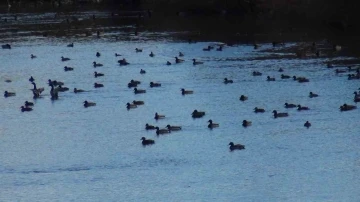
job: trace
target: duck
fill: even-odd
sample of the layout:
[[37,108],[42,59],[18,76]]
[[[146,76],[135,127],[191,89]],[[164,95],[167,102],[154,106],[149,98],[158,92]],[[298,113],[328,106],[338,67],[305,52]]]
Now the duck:
[[136,48],[135,49],[135,50],[138,54],[138,52],[142,52],[142,49]]
[[230,80],[226,78],[224,78],[224,82],[225,84],[232,83],[233,83],[233,80]]
[[140,72],[140,74],[145,74],[147,72],[145,70],[141,69]]
[[180,126],[175,126],[167,124],[169,125],[165,126],[169,129],[167,130],[174,131],[178,131],[182,129],[182,127]]
[[34,110],[30,107],[28,107],[24,106],[26,107],[22,106],[20,107],[22,112],[30,111]]
[[164,119],[165,117],[165,115],[159,115],[156,111],[154,118],[154,119],[158,120],[159,119]]
[[298,105],[297,104],[298,109],[296,110],[300,111],[305,110],[309,110],[309,107]]
[[236,150],[241,150],[245,149],[245,146],[241,144],[235,144],[232,142],[229,143],[230,147],[229,148],[231,151]]
[[291,77],[292,76],[281,74],[281,79],[290,79]]
[[275,81],[275,78],[268,76],[267,77],[267,81]]
[[126,106],[128,110],[132,108],[137,108],[137,105],[135,104],[130,104],[129,101],[126,105]]
[[70,59],[71,58],[66,58],[62,56],[61,57],[61,61],[69,61]]
[[283,72],[285,71],[281,68],[279,68],[278,72]]
[[128,88],[137,87],[138,84],[134,82],[129,82],[128,84]]
[[146,122],[145,129],[148,130],[152,130],[156,129],[156,126],[150,125],[147,123]]
[[44,90],[43,86],[42,88],[37,88],[36,84],[33,82],[32,81],[33,89],[30,89],[34,92],[32,93],[36,93],[40,95]]
[[265,111],[265,109],[256,107],[254,109],[255,114],[256,113],[264,113]]
[[51,81],[53,80],[49,79],[48,80],[49,87],[51,85],[57,86],[60,85],[64,85],[64,82],[62,82],[55,80]]
[[37,57],[35,55],[31,54],[31,59],[35,59]]
[[96,106],[96,103],[87,101],[86,99],[83,103],[85,103],[83,105],[85,108],[93,106]]
[[254,76],[261,76],[263,74],[261,72],[257,71],[253,71],[252,74]]
[[9,97],[14,96],[17,94],[14,92],[5,91],[4,93],[4,97]]
[[170,130],[166,128],[162,129],[159,129],[159,127],[155,127],[156,131],[157,136],[158,135],[163,134],[167,134],[172,132]]
[[53,87],[55,86],[51,83],[49,84],[51,88],[50,93],[52,101],[53,100],[59,99],[58,98],[58,90]]
[[161,83],[150,82],[150,86],[151,88],[154,87],[161,87]]
[[29,79],[29,80],[31,83],[35,81],[35,79],[31,76]]
[[175,62],[177,63],[181,63],[185,61],[182,59],[177,58],[179,57],[175,57]]
[[192,114],[192,118],[200,118],[204,116],[205,114],[205,112],[199,111],[195,109],[192,113],[191,116]]
[[150,57],[154,57],[155,55],[152,51],[149,55]]
[[299,105],[286,103],[284,104],[285,106],[285,108],[294,108],[298,106]]
[[138,100],[133,100],[133,102],[132,103],[136,105],[144,105],[144,101],[139,101],[141,100],[136,101]]
[[316,94],[312,92],[310,92],[309,95],[310,98],[318,97],[318,94]]
[[179,57],[184,57],[184,54],[181,52],[179,52]]
[[57,88],[58,91],[60,92],[64,92],[69,90],[69,88],[67,87],[62,87],[60,84]]
[[94,88],[99,88],[104,87],[104,85],[100,83],[96,83],[95,81],[94,86]]
[[360,79],[360,74],[358,73],[356,74],[348,74],[348,80],[353,80]]
[[182,95],[191,94],[193,94],[193,91],[191,90],[186,90],[183,88],[181,88]]
[[213,123],[213,121],[211,119],[207,122],[209,122],[208,127],[208,128],[213,129],[211,128],[219,127],[219,124],[217,123]]
[[166,65],[171,65],[171,62],[167,61]]
[[353,105],[349,105],[345,103],[345,105],[344,103],[341,107],[340,105],[340,111],[348,111],[356,109],[357,107]]
[[123,56],[121,54],[115,53],[115,57]]
[[25,101],[24,105],[25,107],[34,106],[34,103],[33,102]]
[[288,117],[289,116],[288,113],[279,113],[275,110],[273,110],[273,112],[274,118],[283,117]]
[[248,97],[244,95],[241,95],[240,98],[241,101],[245,101],[248,100]]
[[74,47],[74,43],[71,43],[66,46],[68,47]]
[[199,65],[204,63],[200,61],[196,61],[196,59],[193,59],[193,65]]
[[133,93],[138,94],[146,93],[146,90],[141,89],[137,89],[135,86],[134,91],[135,92]]
[[100,63],[96,63],[94,60],[93,65],[93,67],[100,67],[104,65]]
[[355,103],[360,102],[360,94],[359,94],[356,92],[354,92],[354,101]]
[[72,67],[65,66],[64,69],[64,71],[73,71],[75,69]]
[[96,54],[96,57],[100,57],[101,55],[98,51]]
[[9,44],[4,44],[6,45],[2,45],[2,49],[11,49],[11,45]]
[[311,125],[312,124],[308,121],[307,120],[304,124],[304,128],[305,127],[309,128]]
[[151,139],[147,139],[144,137],[142,137],[141,140],[142,140],[142,144],[143,146],[155,144],[155,141]]
[[120,65],[121,66],[129,65],[131,63],[127,62],[128,61],[124,58],[120,60],[118,60],[118,62]]
[[309,79],[305,78],[300,78],[296,80],[300,83],[309,82]]
[[242,125],[244,127],[246,127],[251,126],[252,122],[251,121],[243,120]]
[[100,77],[105,75],[103,73],[99,73],[95,71],[94,74],[94,75],[95,78]]
[[87,92],[85,90],[74,88],[74,93],[78,93]]

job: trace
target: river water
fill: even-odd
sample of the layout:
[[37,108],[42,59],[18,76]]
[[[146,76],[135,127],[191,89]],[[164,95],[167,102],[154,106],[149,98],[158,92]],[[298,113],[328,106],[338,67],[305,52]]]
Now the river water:
[[[353,104],[353,92],[360,88],[359,80],[347,80],[346,74],[335,74],[334,69],[326,68],[327,57],[310,57],[306,59],[287,57],[294,54],[275,54],[271,44],[262,44],[258,50],[247,44],[225,46],[223,51],[201,51],[210,44],[216,47],[217,42],[201,42],[190,44],[173,40],[170,33],[149,33],[139,36],[131,36],[125,40],[91,37],[86,40],[33,37],[12,44],[12,50],[0,49],[0,91],[16,92],[16,96],[0,99],[0,201],[274,201],[360,201],[360,155],[359,151],[360,115],[358,109],[340,113],[339,106],[345,103]],[[47,79],[63,81],[70,91],[60,93],[59,100],[51,100]],[[168,124],[182,126],[182,130],[159,136],[153,131],[145,131],[146,122],[163,128]],[[30,76],[34,77],[38,88],[45,87],[42,98],[33,100],[31,90]],[[145,94],[135,94],[126,84],[132,79],[142,81],[138,88],[147,90]],[[280,74],[306,76],[311,82],[300,83],[290,79],[280,79]],[[309,106],[309,111],[283,108],[285,102]],[[231,142],[245,144],[246,150],[230,152],[228,144]],[[126,103],[134,100],[142,100],[146,104],[130,110],[126,110]],[[26,100],[34,102],[33,112],[21,112],[20,108]],[[141,144],[141,136],[155,140],[155,144],[144,148]],[[193,119],[190,115],[194,109],[207,112],[203,118]],[[289,113],[289,117],[275,119],[272,115],[273,110]],[[174,58],[180,51],[184,53],[184,63],[176,64]],[[219,127],[211,130],[207,128],[209,118],[218,123]],[[116,61],[124,57],[131,65],[121,67]],[[86,100],[97,103],[95,107],[84,108],[82,103]],[[165,119],[156,121],[153,116],[156,112],[166,115]],[[180,88],[193,90],[194,94],[182,96]],[[252,121],[252,126],[245,128],[241,125],[244,119]],[[150,81],[162,83],[161,87],[149,88]],[[254,107],[264,108],[266,112],[257,114],[252,111]],[[89,91],[79,94],[71,92],[74,87]],[[94,89],[93,82],[104,83],[104,88]],[[192,61],[193,57],[205,64],[193,66]],[[96,69],[91,65],[95,61],[105,65]],[[103,77],[94,78],[94,71],[105,73]],[[231,84],[222,83],[225,76],[235,82]],[[308,98],[309,91],[319,94],[317,98]],[[64,72],[64,66],[74,67],[74,71]],[[252,71],[261,71],[263,76],[252,76]],[[308,129],[302,125],[309,120],[313,125]],[[238,99],[243,94],[250,98],[243,102]],[[331,59],[351,60],[351,57],[336,57]],[[276,81],[268,82],[266,76],[276,77]],[[62,62],[61,56],[70,57],[70,61]],[[136,53],[134,48],[142,48],[144,52]],[[65,46],[74,41],[73,49]],[[285,47],[291,47],[296,43],[287,43]],[[32,60],[29,54],[33,54],[38,57]],[[146,74],[140,74],[140,69],[146,70]],[[114,53],[120,53],[122,57],[115,57]],[[165,61],[170,61],[173,65],[167,66]],[[151,50],[156,57],[149,57]],[[100,58],[94,55],[100,51]],[[282,67],[285,72],[277,72]]]

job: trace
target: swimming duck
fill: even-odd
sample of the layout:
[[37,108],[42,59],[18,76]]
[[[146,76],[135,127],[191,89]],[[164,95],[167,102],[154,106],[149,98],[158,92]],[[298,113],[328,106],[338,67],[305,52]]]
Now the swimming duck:
[[98,51],[96,54],[96,57],[100,57],[101,55]]
[[36,80],[31,76],[29,79],[30,82],[34,82]]
[[5,91],[4,93],[4,97],[16,96],[15,95],[17,94],[15,92],[11,92]]
[[64,92],[69,90],[69,88],[67,87],[62,87],[60,84],[57,88],[58,91],[60,92]]
[[255,113],[264,113],[265,111],[265,110],[261,108],[255,107],[254,110]]
[[242,101],[248,100],[248,97],[243,95],[241,95],[240,98],[241,102]]
[[70,60],[70,58],[66,58],[62,56],[61,57],[61,61],[66,61]]
[[185,55],[181,52],[179,52],[179,57],[183,57]]
[[178,131],[182,129],[181,126],[173,126],[168,124],[166,127],[169,129],[167,130],[174,131]]
[[137,89],[135,86],[134,91],[135,92],[133,93],[138,94],[146,93],[146,90],[141,89]]
[[100,67],[104,65],[100,63],[96,63],[94,60],[93,65],[93,67]]
[[257,71],[253,71],[252,74],[254,76],[261,76],[263,74],[261,72]]
[[166,65],[171,65],[171,62],[167,61]]
[[293,76],[293,80],[296,81],[302,80],[303,79],[307,79],[304,77],[299,77]]
[[34,103],[33,102],[25,101],[24,105],[26,106],[24,107],[34,106]]
[[300,83],[309,82],[309,79],[305,78],[300,78],[296,80]]
[[142,49],[135,48],[135,51],[138,52],[142,52]]
[[11,45],[9,44],[4,44],[6,45],[2,45],[2,49],[11,49]]
[[128,84],[128,88],[137,87],[138,84],[133,82],[129,82]]
[[150,125],[147,123],[146,122],[145,129],[148,130],[152,130],[156,129],[156,126]]
[[86,99],[83,103],[85,103],[83,105],[85,108],[93,106],[96,106],[96,103],[92,102],[88,102]]
[[32,54],[31,55],[31,59],[37,58],[36,57],[36,56]]
[[115,53],[115,57],[123,56],[121,54]]
[[150,82],[150,86],[151,88],[154,87],[161,87],[161,84],[160,83]]
[[158,135],[163,134],[167,134],[172,132],[170,130],[166,128],[162,129],[159,129],[159,127],[155,127],[156,131],[157,136]]
[[139,101],[133,100],[133,102],[132,103],[136,105],[144,105],[144,101],[140,101],[139,99]]
[[129,65],[131,63],[127,62],[128,61],[124,58],[120,60],[118,60],[118,62],[120,65],[121,66]]
[[145,74],[147,72],[145,70],[141,69],[140,72],[140,74]]
[[244,127],[246,127],[251,126],[252,122],[251,121],[243,120],[242,125]]
[[150,57],[154,57],[155,55],[152,51],[149,55]]
[[126,106],[128,110],[132,108],[137,108],[137,105],[135,104],[130,104],[129,101],[126,105]]
[[229,143],[230,147],[228,148],[232,151],[235,150],[241,150],[245,149],[245,146],[240,144],[235,144],[232,142]]
[[305,127],[309,128],[311,125],[312,124],[308,121],[306,121],[304,125],[304,127]]
[[21,106],[21,111],[23,112],[30,111],[34,110],[30,107],[27,107]]
[[55,86],[51,83],[49,84],[51,88],[50,93],[52,101],[53,100],[59,99],[58,98],[58,90],[53,87]]
[[283,117],[287,117],[288,115],[288,113],[278,113],[275,109],[273,112],[274,118]]
[[316,94],[312,92],[310,92],[309,95],[310,98],[318,97],[318,94]]
[[341,107],[340,105],[340,111],[348,111],[356,109],[357,107],[353,105],[349,105],[345,103],[345,105],[344,103]]
[[99,88],[104,87],[104,85],[99,83],[94,83],[94,88]]
[[211,128],[219,127],[219,124],[217,123],[213,123],[213,121],[211,119],[207,122],[209,122],[208,127],[208,128],[213,129]]
[[267,81],[275,81],[275,78],[271,78],[270,76],[267,76]]
[[32,83],[33,87],[32,92],[33,90],[33,93],[41,94],[44,90],[44,88],[37,88],[36,84],[33,82]]
[[189,94],[193,94],[193,91],[191,90],[186,90],[183,88],[181,89],[182,95]]
[[68,44],[67,47],[74,47],[74,43],[70,43],[72,44]]
[[175,62],[177,63],[181,63],[185,61],[182,59],[177,58],[179,57],[175,57]]
[[192,113],[192,118],[200,118],[204,116],[205,114],[205,112],[198,111],[195,109]]
[[144,137],[142,137],[141,140],[142,140],[142,144],[143,146],[155,144],[155,141],[151,139],[147,139]]
[[159,119],[164,119],[165,117],[165,115],[159,115],[156,111],[154,118],[154,119],[158,120]]
[[309,107],[298,105],[297,104],[298,109],[296,110],[300,111],[305,110],[309,110]]
[[292,77],[288,75],[281,74],[281,79],[288,79]]
[[285,71],[281,68],[279,68],[278,72],[283,72]]
[[95,78],[100,77],[105,75],[103,73],[99,73],[95,71],[94,74],[94,75]]
[[233,83],[233,80],[230,80],[226,78],[224,78],[224,82],[225,84],[232,83]]
[[196,61],[196,59],[193,59],[193,65],[197,65],[202,64],[204,63],[200,61]]
[[85,92],[85,90],[74,88],[74,93],[80,93]]
[[284,104],[285,106],[285,108],[294,108],[298,106],[299,105],[286,103]]
[[75,68],[65,66],[64,69],[64,71],[73,71],[74,69]]
[[48,82],[49,86],[52,85],[56,86],[60,85],[64,85],[64,82],[62,82],[54,80],[53,81],[50,79],[48,79]]

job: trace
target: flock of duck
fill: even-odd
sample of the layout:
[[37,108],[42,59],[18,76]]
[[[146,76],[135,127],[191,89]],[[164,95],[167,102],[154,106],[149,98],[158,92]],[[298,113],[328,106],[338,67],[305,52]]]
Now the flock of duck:
[[[69,91],[69,88],[65,87],[63,82],[54,80],[48,79],[48,84],[50,88],[50,95],[52,100],[55,100],[59,98],[59,93]],[[145,127],[146,130],[155,130],[157,135],[169,134],[173,131],[178,131],[183,130],[181,126],[168,125],[164,128],[159,128],[158,126],[150,125],[146,122]],[[355,68],[349,67],[346,69],[336,69],[334,73],[338,74],[352,72],[357,72],[354,74],[348,74],[348,80],[360,79],[360,68]],[[38,88],[33,77],[31,76],[28,81],[34,86],[31,90],[33,94],[33,99],[41,98],[44,88]],[[135,94],[141,94],[146,93],[146,90],[137,88],[141,81],[131,80],[130,81],[127,86],[132,89]],[[280,79],[292,79],[298,83],[310,82],[309,78],[281,74]],[[299,104],[289,103],[285,103],[283,108],[297,108],[297,111],[310,110],[310,108]],[[133,109],[145,104],[144,101],[138,100],[133,100],[135,101],[126,103],[126,108],[129,110]],[[23,106],[20,107],[22,112],[28,112],[33,110],[34,103],[29,101],[25,101]],[[356,106],[345,103],[339,107],[340,111],[347,111],[357,109]],[[229,146],[230,151],[246,149],[244,145],[231,143],[230,141]],[[289,117],[289,114],[285,112],[279,112],[276,110],[272,110],[273,116],[275,118]],[[195,110],[191,114],[194,119],[204,117],[207,112]],[[141,142],[143,146],[155,144],[154,140],[142,137]],[[175,64],[185,62],[183,58],[185,53],[179,52],[178,56],[175,57]],[[209,119],[207,128],[211,129],[219,127],[219,123],[216,123]],[[86,100],[83,103],[84,108],[96,106],[96,103]],[[181,88],[181,94],[185,96],[195,92],[192,90]],[[358,92],[354,92],[354,98],[353,100],[355,103],[360,102],[360,91]],[[4,98],[16,96],[15,92],[4,91]],[[117,61],[121,66],[131,64],[124,58]],[[156,112],[154,116],[154,120],[165,119],[165,115],[159,114]],[[264,113],[266,110],[260,107],[254,107],[254,113]],[[252,125],[252,122],[244,119],[241,126],[248,127]],[[150,82],[149,86],[152,88],[161,87],[161,83]],[[225,77],[222,83],[231,85],[234,81]],[[245,102],[249,99],[247,95],[241,95],[239,99],[240,101]],[[192,58],[193,65],[200,65],[205,63]],[[82,89],[74,88],[73,93],[82,93],[87,91]],[[94,71],[94,76],[95,78],[104,76],[104,74],[96,71]],[[253,71],[251,76],[261,76],[264,74],[258,71]],[[225,45],[226,44],[219,44],[215,51],[222,51]],[[313,98],[319,97],[319,95],[310,91],[308,97]],[[101,88],[105,86],[100,83],[94,82],[94,88]],[[210,45],[202,50],[204,51],[211,51],[215,47]],[[64,66],[64,71],[74,71],[73,67]],[[266,81],[272,82],[277,80],[273,77],[267,76]],[[94,68],[103,66],[104,65],[94,61],[93,66]],[[1,46],[4,49],[11,49],[11,44],[6,44]],[[311,123],[307,120],[303,126],[307,128],[311,127]],[[72,59],[61,56],[61,61],[65,62]],[[141,69],[139,74],[146,74],[145,70]],[[99,57],[102,56],[98,51],[94,56]],[[156,56],[152,51],[148,56],[153,57]],[[135,52],[142,52],[142,49],[136,48]],[[30,54],[31,59],[35,59],[36,55]],[[332,64],[328,63],[327,68],[333,68]],[[172,65],[171,61],[167,61],[165,65]],[[123,56],[121,54],[115,53],[115,57]],[[73,43],[67,45],[67,47],[74,47]],[[258,49],[259,45],[254,45],[254,49]],[[281,67],[278,72],[285,72]],[[11,82],[9,79],[7,82]]]

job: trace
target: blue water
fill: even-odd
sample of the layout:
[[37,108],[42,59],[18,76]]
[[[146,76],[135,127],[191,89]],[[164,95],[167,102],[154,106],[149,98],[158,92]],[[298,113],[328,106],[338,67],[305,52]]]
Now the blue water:
[[[0,201],[208,201],[360,201],[360,171],[360,116],[359,109],[340,113],[339,106],[345,103],[352,104],[353,93],[360,87],[358,80],[348,81],[346,75],[336,75],[333,69],[327,69],[325,64],[330,58],[296,59],[265,59],[270,54],[261,50],[271,48],[270,44],[262,44],[260,50],[253,50],[251,45],[226,46],[222,52],[215,51],[205,52],[201,50],[210,43],[189,44],[165,40],[151,41],[136,38],[128,41],[113,41],[98,39],[76,42],[74,49],[65,46],[73,41],[43,39],[14,43],[11,50],[0,49],[0,91],[15,91],[16,97],[0,98]],[[51,101],[47,79],[63,81],[70,91],[61,93],[59,100]],[[182,126],[182,130],[166,135],[157,136],[154,131],[145,131],[146,122],[164,128],[168,124]],[[286,71],[282,74],[305,76],[310,79],[310,83],[299,83],[292,80],[280,80],[280,67]],[[28,80],[30,76],[34,77],[38,88],[45,87],[42,98],[33,100],[31,90],[32,86]],[[141,81],[139,88],[146,89],[147,93],[135,95],[126,85],[132,79]],[[309,112],[283,108],[285,102],[299,104],[310,107]],[[125,104],[134,100],[143,100],[145,105],[127,111]],[[229,142],[245,144],[246,150],[230,152],[228,146]],[[26,100],[35,102],[32,112],[21,112],[20,108]],[[191,119],[191,112],[195,109],[206,112],[205,118]],[[290,117],[274,119],[271,112],[276,109],[280,112],[288,112]],[[174,57],[180,51],[185,54],[185,63],[174,64]],[[143,136],[156,141],[155,145],[143,147],[140,140]],[[220,128],[207,129],[208,119],[220,124]],[[83,100],[97,102],[95,107],[83,108]],[[124,57],[131,65],[120,67],[116,61]],[[253,111],[254,106],[267,109],[265,113],[256,115]],[[74,87],[90,91],[79,95],[71,92]],[[195,94],[182,96],[180,88],[193,90]],[[155,112],[166,115],[165,119],[156,121],[153,117]],[[149,88],[149,81],[162,83],[161,88]],[[241,124],[244,119],[252,121],[252,126],[244,129]],[[191,58],[203,61],[204,65],[192,66]],[[94,82],[104,83],[105,88],[93,89]],[[264,76],[256,77],[250,76],[253,70],[262,72]],[[233,84],[223,84],[224,77],[235,80]],[[93,60],[105,65],[95,69],[92,65]],[[275,82],[266,82],[267,75],[277,77]],[[62,69],[66,65],[74,68],[74,72],[66,72]],[[93,71],[104,73],[104,77],[94,78]],[[243,103],[239,99],[242,93],[250,98]],[[308,119],[313,125],[307,130],[303,125]],[[317,98],[308,98],[309,91],[319,94]],[[61,62],[60,56],[72,58],[67,62]],[[143,53],[135,53],[135,48],[143,48]],[[155,53],[154,59],[148,56],[151,50]],[[141,68],[147,71],[143,76],[139,73]],[[123,57],[114,57],[115,53],[122,53]],[[168,66],[164,64],[169,60],[174,65]],[[96,58],[95,53],[100,52],[102,57]],[[37,59],[31,59],[30,54],[36,55]]]

